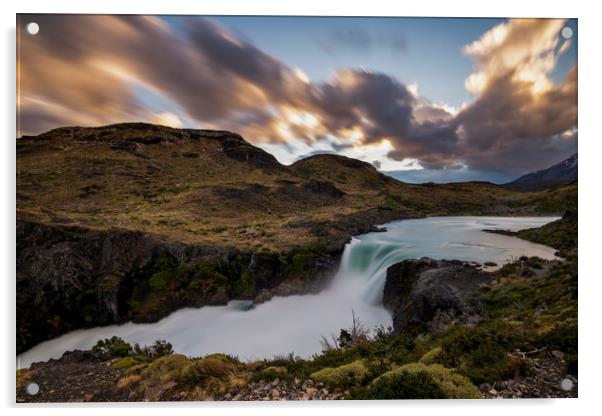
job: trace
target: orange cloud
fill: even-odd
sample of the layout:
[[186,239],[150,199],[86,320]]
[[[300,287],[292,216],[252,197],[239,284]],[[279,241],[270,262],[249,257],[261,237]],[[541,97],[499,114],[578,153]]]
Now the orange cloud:
[[[461,136],[462,153],[469,164],[480,168],[519,169],[529,163],[537,168],[544,167],[576,151],[577,101],[577,66],[572,68],[562,83],[556,85],[549,76],[556,65],[559,55],[567,50],[566,42],[561,44],[560,31],[566,22],[555,19],[519,19],[500,24],[486,33],[478,40],[466,46],[463,51],[476,59],[476,71],[467,78],[465,87],[478,98],[457,115],[456,120]],[[573,131],[572,136],[563,135],[567,131]]]
[[[415,86],[407,86],[387,74],[342,68],[326,83],[312,83],[300,68],[292,68],[210,20],[193,16],[181,17],[178,34],[162,20],[152,16],[40,15],[19,15],[18,87],[20,134],[34,134],[63,125],[96,125],[127,121],[146,121],[173,126],[198,126],[236,131],[251,141],[265,146],[278,145],[293,152],[336,151],[364,158],[379,158],[382,166],[405,166],[403,162],[429,167],[453,166],[461,162],[473,166],[512,169],[532,168],[535,158],[543,165],[575,152],[576,143],[577,87],[576,67],[569,73],[565,81],[557,85],[549,78],[559,56],[570,48],[569,42],[560,43],[559,32],[564,24],[562,20],[528,19],[510,20],[495,27],[464,48],[464,53],[475,59],[475,71],[466,78],[466,87],[476,98],[460,111],[420,96]],[[24,25],[31,20],[38,21],[41,29],[37,36],[26,36]],[[140,89],[150,92],[162,105],[153,106],[139,96]]]

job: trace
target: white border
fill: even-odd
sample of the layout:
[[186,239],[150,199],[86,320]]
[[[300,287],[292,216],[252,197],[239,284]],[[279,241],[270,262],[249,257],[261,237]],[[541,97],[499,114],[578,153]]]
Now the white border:
[[[464,0],[444,1],[424,0],[408,2],[377,0],[341,0],[337,1],[307,0],[301,2],[270,0],[222,0],[214,2],[186,0],[105,0],[101,2],[88,2],[73,0],[55,0],[49,1],[21,0],[14,5],[5,0],[0,3],[3,29],[1,77],[4,91],[0,113],[5,133],[2,143],[1,171],[3,187],[2,244],[0,252],[0,263],[3,267],[2,360],[1,392],[3,406],[14,407],[14,333],[15,202],[15,13],[111,13],[134,14],[236,14],[384,16],[388,15],[411,16],[574,17],[579,18],[579,48],[580,220],[580,280],[579,301],[580,347],[579,400],[527,400],[498,402],[484,401],[471,402],[459,401],[317,403],[181,404],[175,411],[182,415],[203,413],[218,414],[238,414],[244,410],[263,414],[329,414],[340,409],[349,415],[364,415],[373,408],[380,413],[435,413],[449,415],[486,414],[490,415],[533,412],[562,415],[593,412],[597,406],[600,385],[602,346],[599,321],[602,272],[598,261],[600,221],[600,167],[602,131],[600,117],[601,32],[600,15],[594,6],[597,2],[508,0],[493,2]],[[126,408],[128,412],[143,411],[149,415],[168,411],[169,405],[112,404],[91,406],[76,405],[66,410],[59,405],[21,408],[20,414],[40,412],[50,415],[81,414],[101,414],[117,408]]]

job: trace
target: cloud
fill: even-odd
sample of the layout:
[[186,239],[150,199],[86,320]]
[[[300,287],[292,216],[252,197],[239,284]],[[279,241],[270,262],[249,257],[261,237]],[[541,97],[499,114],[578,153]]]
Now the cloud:
[[[244,117],[262,122],[270,118],[265,109],[268,105],[285,100],[293,101],[308,87],[295,72],[253,47],[230,36],[222,29],[206,19],[192,18],[187,26],[188,38],[183,39],[174,33],[169,26],[156,17],[142,16],[96,16],[36,15],[35,19],[42,29],[37,36],[27,36],[24,25],[19,26],[20,35],[19,78],[21,104],[22,128],[25,133],[37,133],[47,127],[41,118],[39,126],[30,114],[43,111],[39,103],[50,103],[57,108],[64,108],[80,114],[80,122],[71,117],[63,117],[63,124],[100,124],[137,119],[151,121],[155,115],[137,101],[132,91],[135,84],[167,97],[180,105],[187,116],[196,121],[237,127],[230,122]],[[21,22],[29,22],[34,17],[21,16]],[[61,119],[59,110],[54,118]]]
[[[575,66],[563,82],[556,84],[549,77],[558,59],[571,45],[559,38],[563,20],[511,20],[494,27],[462,50],[475,61],[475,68],[464,83],[475,99],[460,110],[421,97],[415,85],[406,85],[387,74],[353,68],[340,69],[326,82],[314,84],[300,68],[293,68],[206,18],[180,16],[177,30],[159,18],[150,16],[37,15],[19,17],[20,43],[18,65],[20,131],[31,135],[62,125],[94,125],[136,120],[170,125],[234,130],[288,162],[313,151],[332,151],[364,159],[386,170],[413,168],[439,169],[462,165],[471,169],[519,172],[545,167],[576,151],[577,73]],[[403,47],[402,38],[385,40],[357,26],[333,34],[336,41],[354,48]],[[23,24],[32,20],[39,22],[41,30],[37,36],[26,36]],[[150,92],[143,101],[136,93],[137,89]],[[173,103],[173,109],[159,103]]]
[[370,142],[378,141],[387,136],[401,136],[407,133],[410,127],[415,99],[405,86],[385,74],[354,70],[345,70],[337,73],[335,77],[328,83],[322,85],[314,101],[322,116],[324,123],[328,129],[335,132],[355,127],[361,127],[365,135],[363,142]]
[[463,51],[475,59],[476,69],[466,80],[467,89],[478,96],[476,100],[456,116],[454,123],[457,127],[465,161],[472,167],[513,170],[536,169],[545,167],[576,151],[577,139],[575,134],[562,137],[563,132],[577,127],[577,66],[573,67],[562,82],[557,85],[549,78],[559,56],[565,49],[558,35],[565,21],[550,19],[520,19],[500,24],[486,33],[478,40],[466,46]]
[[565,21],[557,19],[515,19],[498,25],[487,32],[479,39],[464,47],[463,52],[474,58],[478,69],[466,79],[465,85],[469,92],[478,95],[484,92],[496,80],[511,74],[513,80],[529,82],[535,93],[552,87],[552,83],[547,76],[555,66],[557,56],[556,49],[559,43],[559,35]]
[[155,114],[151,120],[152,123],[165,126],[176,128],[182,128],[184,125],[182,121],[178,115],[173,113],[167,112],[163,112],[158,114]]

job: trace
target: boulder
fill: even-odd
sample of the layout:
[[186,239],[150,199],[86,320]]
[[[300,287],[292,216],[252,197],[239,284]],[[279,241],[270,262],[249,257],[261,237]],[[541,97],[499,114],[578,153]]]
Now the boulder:
[[442,330],[455,323],[475,323],[480,320],[478,290],[482,285],[490,283],[492,279],[492,274],[479,269],[476,265],[456,260],[445,260],[439,261],[428,258],[424,258],[417,260],[406,260],[388,267],[383,297],[384,306],[393,314],[393,327],[395,331],[415,334]]

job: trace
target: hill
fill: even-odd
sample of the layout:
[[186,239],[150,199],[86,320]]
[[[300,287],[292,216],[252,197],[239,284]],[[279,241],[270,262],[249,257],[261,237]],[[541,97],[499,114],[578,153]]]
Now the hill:
[[247,142],[237,134],[222,131],[182,130],[140,123],[128,123],[96,128],[61,128],[33,137],[23,137],[17,141],[17,207],[19,218],[50,224],[74,225],[96,230],[119,228],[154,234],[180,242],[242,247],[291,248],[315,239],[308,224],[321,222],[336,227],[325,230],[336,240],[342,240],[336,231],[339,219],[373,210],[396,211],[383,219],[445,214],[519,214],[530,209],[527,195],[518,194],[489,183],[437,184],[414,185],[402,183],[380,173],[371,164],[337,155],[312,156],[288,166],[282,165],[271,155]]
[[576,153],[563,161],[557,164],[545,169],[526,174],[507,184],[505,186],[511,189],[523,191],[536,191],[560,186],[569,184],[578,180],[578,155]]

